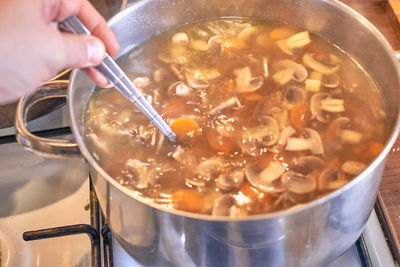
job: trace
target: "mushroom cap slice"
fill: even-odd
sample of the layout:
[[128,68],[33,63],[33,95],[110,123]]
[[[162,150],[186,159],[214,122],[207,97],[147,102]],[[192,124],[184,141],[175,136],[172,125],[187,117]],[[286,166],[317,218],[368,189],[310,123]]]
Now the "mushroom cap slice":
[[298,103],[303,102],[305,102],[306,97],[306,93],[302,88],[295,86],[289,86],[285,91],[283,95],[284,101],[284,105],[289,109],[290,109],[295,105]]
[[259,28],[254,26],[250,26],[243,29],[237,36],[238,39],[246,40],[252,36],[258,33],[259,32]]
[[345,161],[347,162],[343,163],[342,168],[343,172],[348,173],[346,174],[354,175],[354,176],[358,175],[365,170],[367,166],[365,163],[357,161]]
[[184,82],[180,81],[177,81],[169,86],[168,90],[168,94],[170,95],[187,96],[189,95],[191,90],[189,86],[187,86]]
[[322,79],[322,85],[327,88],[335,88],[339,86],[340,84],[340,78],[338,74],[334,73],[335,74],[328,75],[324,75]]
[[224,173],[220,174],[216,181],[216,184],[218,188],[224,191],[227,191],[239,188],[245,179],[245,171],[243,168],[239,168],[231,171],[227,173]]
[[223,50],[223,45],[224,41],[222,36],[220,35],[215,35],[217,36],[212,36],[208,41],[208,50],[210,53],[221,54],[222,54]]
[[304,82],[307,77],[308,77],[308,73],[307,71],[302,65],[295,62],[291,60],[280,60],[273,65],[273,69],[276,71],[273,77],[274,80],[281,85],[285,85],[288,81],[293,80],[297,82]]
[[304,137],[305,138],[289,138],[287,141],[286,150],[291,151],[300,151],[309,150],[314,154],[322,154],[324,153],[324,149],[322,141],[318,132],[312,129],[308,128],[306,128],[303,133]]
[[236,90],[239,94],[240,93],[252,92],[257,90],[262,86],[264,82],[264,78],[262,76],[254,77],[254,79],[251,75],[251,72],[249,67],[245,67],[240,69],[235,69],[233,72],[236,77],[235,76]]
[[327,123],[329,120],[326,114],[322,109],[321,111],[321,102],[325,99],[330,98],[330,94],[326,93],[316,93],[311,97],[310,104],[310,108],[313,120],[315,118],[319,121],[325,123]]
[[297,173],[293,171],[289,171],[284,173],[281,177],[282,184],[286,186],[289,191],[298,194],[303,194],[310,193],[315,190],[317,186],[316,179],[311,175],[304,175],[300,173]]
[[322,172],[318,178],[318,186],[319,190],[333,190],[339,188],[348,182],[345,176],[341,171],[339,168],[334,167],[330,167],[322,171]]
[[308,67],[315,71],[319,72],[323,74],[329,75],[333,74],[339,70],[340,66],[341,65],[337,64],[334,66],[328,66],[318,61],[314,58],[314,54],[309,53],[305,53],[303,57],[303,63]]
[[246,176],[248,181],[255,187],[264,192],[276,192],[281,190],[272,184],[276,180],[285,172],[286,168],[282,162],[276,161],[272,161],[264,170],[259,173],[256,172],[254,167],[250,164],[246,164]]
[[307,127],[304,131],[307,136],[308,136],[307,139],[310,140],[311,145],[310,147],[310,151],[314,154],[323,154],[324,152],[323,144],[319,134],[318,132],[312,129],[308,128]]
[[176,44],[183,45],[188,44],[189,42],[189,38],[187,34],[183,32],[179,32],[175,34],[174,34],[172,38],[172,42]]
[[267,146],[271,146],[275,144],[279,139],[280,134],[279,133],[279,126],[277,121],[273,118],[269,116],[265,116],[260,118],[260,124],[257,126],[249,128],[245,130],[242,136],[242,142],[240,142],[239,147],[247,144],[258,149]]
[[322,159],[320,157],[311,155],[312,156],[304,156],[293,159],[291,169],[299,173],[306,174],[312,173],[313,171],[321,169],[326,165],[326,162]]
[[234,198],[229,194],[225,194],[215,200],[214,203],[212,210],[212,215],[215,216],[229,216],[231,207],[234,205]]
[[134,181],[134,186],[137,188],[141,189],[146,188],[150,183],[151,185],[154,181],[154,174],[155,170],[151,165],[150,163],[144,162],[134,159],[129,159],[125,164],[125,168],[130,172]]

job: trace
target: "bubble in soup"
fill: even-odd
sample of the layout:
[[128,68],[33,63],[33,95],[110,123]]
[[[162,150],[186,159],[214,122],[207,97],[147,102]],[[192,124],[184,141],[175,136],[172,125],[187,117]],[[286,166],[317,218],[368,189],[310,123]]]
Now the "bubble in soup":
[[88,104],[85,119],[87,145],[101,167],[118,182],[138,195],[167,209],[174,209],[217,216],[239,217],[283,210],[321,197],[345,185],[364,170],[380,152],[387,136],[386,117],[382,99],[374,82],[354,60],[338,48],[315,34],[283,23],[230,18],[202,21],[172,29],[155,36],[118,60],[135,85],[162,116],[179,138],[179,143],[171,143],[128,101],[114,89],[96,89]]

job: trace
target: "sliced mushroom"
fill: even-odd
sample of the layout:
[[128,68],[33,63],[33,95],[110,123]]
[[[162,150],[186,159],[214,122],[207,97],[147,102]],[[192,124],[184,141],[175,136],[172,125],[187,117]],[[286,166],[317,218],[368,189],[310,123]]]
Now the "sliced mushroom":
[[291,169],[292,169],[296,172],[304,174],[308,174],[321,169],[326,165],[325,161],[319,157],[315,156],[303,156],[301,157],[295,158],[292,163]]
[[358,175],[366,169],[367,165],[361,162],[357,161],[345,161],[347,162],[343,163],[342,168],[343,172],[348,173],[346,174],[354,175],[354,176]]
[[321,102],[325,99],[331,98],[329,97],[331,96],[327,93],[316,93],[311,97],[310,104],[310,108],[312,116],[312,119],[316,118],[319,121],[325,123],[329,121],[329,117],[326,112],[322,111],[321,108]]
[[196,164],[197,162],[196,158],[193,155],[190,151],[182,147],[183,146],[178,145],[175,149],[172,155],[173,158],[177,161],[184,165],[188,166],[192,166]]
[[319,72],[323,74],[329,75],[333,74],[339,70],[340,66],[341,65],[337,64],[334,66],[327,66],[320,62],[315,59],[313,54],[309,53],[305,53],[303,57],[303,63],[308,67],[315,71]]
[[162,68],[160,68],[156,70],[153,75],[153,79],[157,82],[160,83],[164,80],[167,75],[167,73],[166,69]]
[[271,146],[275,144],[279,139],[279,126],[277,122],[274,118],[268,116],[260,117],[260,125],[255,127],[248,128],[242,136],[242,140],[244,140],[253,146],[258,146],[256,147],[265,146]]
[[303,47],[310,43],[311,42],[308,31],[304,31],[296,34],[286,39],[278,40],[277,44],[282,50],[284,52],[289,55],[293,55],[293,50],[297,48]]
[[310,193],[315,190],[317,185],[316,180],[313,175],[304,175],[300,173],[297,173],[293,171],[288,171],[290,172],[285,172],[281,177],[282,184],[286,186],[288,190],[294,193],[299,194],[303,194]]
[[218,188],[224,191],[227,191],[239,188],[240,186],[243,182],[245,178],[245,172],[243,168],[239,168],[241,169],[235,169],[227,173],[224,173],[220,174],[216,181],[216,184]]
[[227,108],[228,108],[232,107],[237,104],[237,102],[236,97],[231,97],[231,98],[223,102],[219,105],[211,110],[209,113],[210,115],[214,115],[218,112]]
[[247,27],[242,30],[238,35],[237,38],[239,39],[246,40],[250,38],[252,36],[258,33],[259,32],[259,28],[252,26],[251,27]]
[[142,162],[138,160],[134,159],[130,159],[125,163],[125,167],[128,172],[126,175],[133,179],[133,183],[136,188],[142,189],[147,187],[148,185],[153,183],[155,178],[155,170],[150,163]]
[[199,177],[203,177],[207,180],[211,180],[209,179],[214,178],[222,171],[224,164],[224,162],[222,158],[216,157],[212,157],[208,159],[199,164],[196,169],[195,172]]
[[319,135],[315,130],[309,128],[305,128],[304,133],[303,132],[304,138],[289,138],[287,141],[286,150],[291,151],[300,151],[309,150],[314,154],[322,154],[324,153],[324,149],[323,144]]
[[229,216],[231,207],[234,205],[234,198],[229,194],[225,194],[215,200],[214,203],[212,210],[212,215],[215,216]]
[[210,53],[221,54],[223,53],[223,47],[224,41],[222,36],[221,35],[217,35],[212,37],[208,40],[208,50]]
[[351,120],[347,117],[340,117],[332,121],[328,127],[326,138],[326,146],[327,154],[332,154],[336,152],[342,148],[343,144],[341,137],[342,132],[348,125],[350,121]]
[[280,136],[278,141],[278,145],[281,147],[285,146],[287,142],[288,138],[289,138],[297,131],[290,125],[286,127],[280,132]]
[[284,105],[289,109],[290,109],[295,105],[301,102],[305,102],[306,97],[306,93],[302,88],[295,86],[289,86],[285,91],[284,96],[283,94],[284,101]]
[[251,75],[251,72],[249,67],[244,67],[246,68],[237,69],[233,71],[234,75],[235,75],[236,91],[239,93],[252,92],[258,90],[263,84],[264,80],[262,76],[254,77],[254,79]]
[[204,70],[196,69],[189,69],[185,71],[185,76],[188,83],[191,88],[198,89],[204,89],[208,87],[209,86],[209,82],[207,81],[212,80],[217,78],[221,76],[220,72],[216,69],[202,69]]
[[172,38],[172,42],[176,44],[183,45],[188,44],[189,42],[189,38],[187,34],[183,32],[179,32],[179,33],[174,34]]
[[293,80],[297,82],[304,82],[308,75],[307,70],[301,65],[291,60],[282,60],[273,65],[273,69],[276,71],[272,77],[274,81],[281,85],[285,84],[291,80]]
[[202,40],[191,40],[190,44],[189,44],[192,49],[202,51],[207,51],[208,49],[208,43]]
[[282,162],[278,161],[272,161],[264,170],[259,173],[256,172],[254,167],[250,164],[246,164],[246,176],[248,181],[255,187],[264,192],[275,192],[280,189],[276,187],[272,184],[276,180],[285,172],[286,168]]
[[170,86],[168,89],[168,93],[171,95],[175,95],[184,97],[189,95],[191,91],[190,87],[185,84],[184,82],[180,81],[179,81],[170,85]]
[[334,74],[328,75],[324,75],[322,79],[322,85],[327,88],[337,88],[340,84],[340,77],[335,72]]
[[139,89],[143,89],[149,86],[151,82],[151,80],[147,77],[138,77],[136,78],[132,81],[135,87],[137,87]]
[[339,188],[344,185],[348,182],[346,179],[345,175],[339,169],[335,167],[330,167],[326,169],[320,174],[320,175],[318,179],[318,188],[323,191],[326,190],[333,190]]
[[320,109],[327,112],[334,113],[340,113],[345,111],[344,104],[344,100],[342,99],[335,99],[328,97],[329,98],[322,99],[321,102]]

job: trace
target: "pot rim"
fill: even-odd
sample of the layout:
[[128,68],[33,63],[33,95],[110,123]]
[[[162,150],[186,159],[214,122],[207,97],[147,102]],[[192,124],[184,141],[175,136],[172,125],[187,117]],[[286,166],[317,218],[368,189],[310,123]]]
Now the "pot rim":
[[[397,115],[397,118],[391,133],[388,138],[384,148],[381,152],[368,166],[364,171],[344,186],[328,194],[321,198],[283,210],[264,214],[250,215],[244,217],[234,218],[223,216],[215,216],[195,213],[172,209],[168,209],[164,208],[160,205],[150,201],[143,197],[136,195],[134,191],[128,189],[121,185],[104,171],[97,162],[87,148],[76,123],[76,118],[73,112],[72,100],[70,101],[75,78],[81,71],[76,69],[72,72],[71,81],[68,88],[68,111],[71,121],[71,127],[73,134],[83,156],[95,170],[113,186],[128,196],[144,204],[160,211],[188,218],[209,221],[250,221],[272,219],[279,217],[288,216],[295,214],[322,204],[340,195],[360,182],[383,162],[397,138],[399,133],[400,117],[400,111]],[[374,34],[378,40],[391,56],[391,62],[397,71],[397,79],[400,84],[400,67],[395,55],[394,51],[389,43],[376,27],[360,14],[348,6],[337,0],[320,0],[327,4],[332,5],[341,10],[348,15],[354,17]],[[138,6],[142,1],[138,1],[117,14],[107,22],[111,26],[117,23],[129,10]],[[124,54],[127,50],[121,50]]]

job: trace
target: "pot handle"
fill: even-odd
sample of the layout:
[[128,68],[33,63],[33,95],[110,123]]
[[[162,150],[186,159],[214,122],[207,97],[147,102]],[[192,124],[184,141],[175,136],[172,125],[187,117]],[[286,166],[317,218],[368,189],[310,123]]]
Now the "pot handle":
[[45,138],[34,135],[27,128],[27,116],[31,107],[41,101],[52,98],[66,98],[67,92],[67,88],[69,84],[69,80],[58,80],[56,81],[52,81],[46,82],[34,92],[20,99],[17,106],[15,121],[16,137],[17,141],[26,149],[35,153],[48,157],[56,157],[60,158],[81,156],[81,155],[78,145],[73,140],[53,139]]

